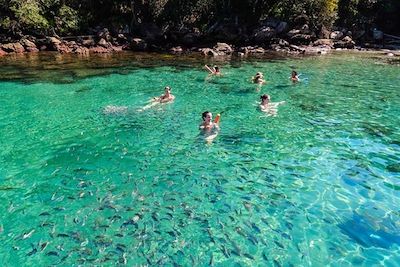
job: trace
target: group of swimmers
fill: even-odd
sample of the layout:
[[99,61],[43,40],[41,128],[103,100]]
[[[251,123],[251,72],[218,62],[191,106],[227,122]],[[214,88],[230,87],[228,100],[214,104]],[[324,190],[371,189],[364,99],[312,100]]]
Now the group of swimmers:
[[[219,113],[214,121],[212,119],[212,113],[208,111],[202,112],[202,122],[199,126],[199,130],[205,135],[207,142],[210,142],[217,136],[220,129],[219,126]],[[261,102],[259,105],[260,110],[264,112],[269,116],[277,116],[277,107],[280,105],[285,103],[285,101],[277,102],[270,102],[271,98],[270,95],[264,94],[260,96]],[[140,109],[139,111],[142,111],[161,103],[166,103],[174,101],[175,96],[171,94],[171,89],[168,85],[164,89],[164,94],[158,97],[155,97],[151,99],[149,104]],[[253,83],[260,84],[266,83],[262,72],[257,72],[256,74],[252,79]],[[207,65],[204,66],[209,71],[211,75],[218,75],[216,76],[222,75],[219,66],[210,67]],[[293,83],[300,81],[297,72],[293,70],[290,78]]]

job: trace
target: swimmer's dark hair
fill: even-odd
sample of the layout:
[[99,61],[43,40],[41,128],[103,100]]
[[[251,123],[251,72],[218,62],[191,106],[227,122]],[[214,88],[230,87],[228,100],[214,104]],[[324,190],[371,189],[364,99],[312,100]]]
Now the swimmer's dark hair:
[[206,111],[202,113],[202,118],[204,121],[208,113],[211,113],[208,111]]
[[260,97],[261,100],[266,99],[270,99],[270,96],[266,94],[264,94],[261,96]]
[[292,75],[295,74],[293,75],[298,75],[296,71],[294,70],[292,70]]
[[217,71],[219,71],[219,67],[218,66],[214,66],[214,69]]

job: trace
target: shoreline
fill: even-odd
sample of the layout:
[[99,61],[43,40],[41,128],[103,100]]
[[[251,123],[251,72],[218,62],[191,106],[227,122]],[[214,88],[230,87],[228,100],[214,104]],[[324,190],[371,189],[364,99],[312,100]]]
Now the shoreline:
[[319,47],[302,45],[300,46],[296,46],[290,50],[279,50],[267,49],[254,46],[257,51],[243,52],[241,51],[242,47],[238,49],[234,49],[230,52],[210,52],[211,48],[196,48],[183,49],[178,51],[172,50],[146,50],[116,49],[112,48],[102,52],[98,52],[96,47],[93,51],[90,50],[84,53],[68,52],[69,53],[51,50],[30,51],[10,52],[0,53],[0,59],[28,55],[51,55],[73,55],[81,57],[99,56],[103,56],[128,53],[134,53],[140,55],[160,55],[183,56],[198,56],[211,59],[213,58],[220,59],[231,57],[242,58],[259,58],[277,55],[285,57],[302,56],[324,55],[338,53],[367,53],[385,55],[391,57],[400,57],[400,49],[372,48],[357,47],[349,49],[350,48],[331,48]]
[[[143,52],[178,55],[185,54],[198,54],[207,57],[234,56],[242,57],[247,56],[258,56],[273,53],[278,53],[288,55],[310,55],[319,54],[323,55],[337,51],[341,51],[384,52],[391,56],[400,56],[400,46],[392,45],[386,45],[382,42],[378,43],[364,41],[357,43],[348,35],[346,35],[339,31],[331,33],[330,37],[322,39],[307,37],[300,41],[293,38],[299,35],[306,35],[301,34],[299,30],[292,30],[281,36],[269,37],[265,37],[263,41],[255,42],[248,41],[248,42],[237,44],[221,41],[215,38],[206,42],[199,41],[197,42],[193,41],[186,45],[182,42],[171,43],[161,39],[155,39],[151,40],[144,38],[134,37],[129,35],[119,34],[115,36],[110,34],[107,29],[104,29],[96,35],[76,36],[58,37],[60,36],[46,36],[42,38],[38,38],[28,35],[24,36],[19,40],[14,40],[8,39],[9,43],[0,43],[0,57],[17,54],[36,53],[51,51],[57,52],[61,54],[74,54],[87,56],[93,54],[108,54],[117,53],[122,51]],[[294,37],[289,38],[291,31]]]

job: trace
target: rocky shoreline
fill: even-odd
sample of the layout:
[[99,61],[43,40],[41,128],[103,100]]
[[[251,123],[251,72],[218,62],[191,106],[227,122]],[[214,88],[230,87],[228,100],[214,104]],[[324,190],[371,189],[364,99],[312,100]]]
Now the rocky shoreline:
[[[78,54],[83,55],[109,53],[117,52],[125,50],[147,52],[166,52],[175,54],[186,53],[196,53],[213,57],[231,55],[243,56],[248,55],[261,55],[273,51],[291,54],[325,54],[332,50],[355,49],[360,50],[399,49],[399,45],[384,45],[378,32],[378,38],[366,38],[367,34],[363,31],[353,33],[345,29],[337,29],[330,31],[323,29],[317,34],[309,29],[306,23],[289,30],[286,22],[272,20],[268,20],[250,31],[239,28],[234,28],[235,25],[217,25],[208,30],[207,35],[201,35],[197,29],[181,29],[177,31],[164,32],[155,25],[146,25],[138,36],[120,32],[111,32],[106,28],[99,28],[92,35],[63,37],[55,36],[44,36],[40,38],[32,36],[23,36],[18,40],[10,38],[2,38],[0,45],[0,57],[9,54],[32,53],[43,51],[56,51],[62,54]],[[397,52],[387,54],[400,55]]]

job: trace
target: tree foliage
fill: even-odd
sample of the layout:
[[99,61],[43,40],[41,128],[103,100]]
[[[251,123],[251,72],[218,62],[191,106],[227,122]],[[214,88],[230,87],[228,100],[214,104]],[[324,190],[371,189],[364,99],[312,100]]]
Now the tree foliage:
[[307,17],[310,28],[317,30],[323,26],[329,29],[334,25],[345,26],[351,28],[363,28],[375,26],[393,33],[399,33],[400,0],[0,0],[0,32],[7,33],[49,34],[54,30],[57,34],[66,35],[81,32],[87,32],[89,28],[100,26],[115,28],[123,28],[126,24],[132,30],[144,23],[154,23],[163,28],[196,27],[203,30],[219,21],[231,20],[242,25],[249,26],[256,25],[265,18],[271,17],[283,20],[293,25],[299,16]]

